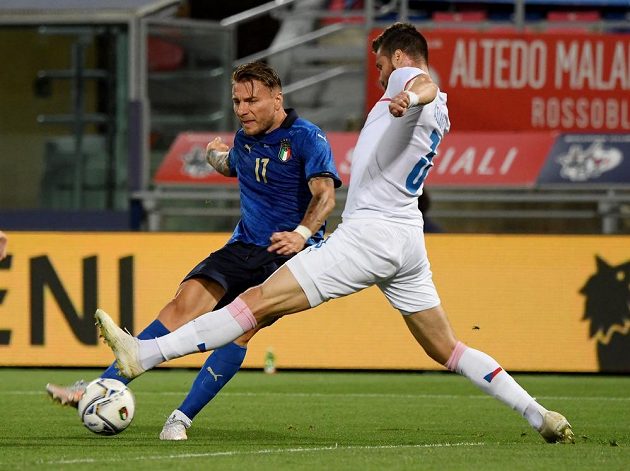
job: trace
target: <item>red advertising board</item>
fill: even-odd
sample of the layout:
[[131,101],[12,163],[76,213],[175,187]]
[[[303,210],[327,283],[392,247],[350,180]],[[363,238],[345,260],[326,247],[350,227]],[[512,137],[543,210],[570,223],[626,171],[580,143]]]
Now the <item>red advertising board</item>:
[[426,182],[432,187],[456,186],[461,187],[531,187],[535,185],[538,176],[555,141],[556,133],[550,132],[532,132],[526,133],[504,132],[453,132],[446,135],[438,149],[438,153],[434,161],[434,166]]
[[199,184],[237,184],[236,179],[225,177],[215,171],[206,161],[206,147],[209,142],[216,137],[220,137],[230,147],[233,143],[234,133],[209,133],[185,132],[178,135],[158,169],[154,178],[156,184],[184,185]]
[[[229,184],[237,184],[237,179],[225,177],[216,172],[207,164],[205,155],[207,143],[216,137],[221,137],[230,147],[233,143],[234,133],[185,132],[178,135],[158,169],[154,178],[155,183],[161,185]],[[331,146],[339,175],[346,186],[349,182],[350,165],[352,152],[359,133],[331,132],[326,134]]]
[[[539,131],[543,130],[599,132],[630,132],[630,35],[513,32],[426,31],[432,77],[448,95],[448,105],[453,131]],[[368,79],[366,104],[369,109],[381,96],[373,55],[368,49]],[[377,37],[381,30],[372,30],[371,38]]]
[[[455,132],[447,135],[439,146],[434,168],[429,176],[428,183],[432,186],[463,186],[474,187],[492,186],[499,187],[503,186],[524,187],[533,186],[555,139],[555,132],[510,133],[483,132]],[[223,177],[212,170],[205,160],[205,145],[216,136],[220,136],[230,146],[233,140],[233,134],[225,133],[182,133],[176,139],[157,172],[154,183],[188,185],[193,184],[236,184],[236,179]],[[344,185],[348,185],[349,181],[352,153],[359,133],[351,132],[331,132],[326,134],[331,146],[338,171]]]

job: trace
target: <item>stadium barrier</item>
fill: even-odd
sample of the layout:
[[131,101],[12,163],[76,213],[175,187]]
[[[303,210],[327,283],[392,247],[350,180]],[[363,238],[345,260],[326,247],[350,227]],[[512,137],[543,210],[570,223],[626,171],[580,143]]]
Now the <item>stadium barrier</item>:
[[[429,45],[431,76],[448,95],[448,105],[454,131],[546,131],[604,133],[627,133],[630,129],[630,102],[627,91],[630,83],[627,73],[629,47],[628,34],[622,34],[510,32],[446,31],[425,31]],[[384,94],[378,83],[378,69],[368,66],[366,84],[366,109],[370,108]],[[375,38],[383,29],[371,30],[370,39]]]
[[[630,317],[627,304],[630,275],[630,236],[555,236],[459,235],[439,234],[426,237],[435,281],[454,328],[463,342],[492,354],[508,370],[560,372],[630,372]],[[0,365],[6,366],[105,366],[113,359],[110,350],[99,342],[92,315],[97,306],[103,308],[135,334],[150,322],[174,293],[180,280],[199,260],[225,243],[229,234],[75,233],[11,233],[10,257],[0,263]],[[376,287],[326,304],[306,313],[288,317],[261,332],[251,343],[244,367],[261,368],[268,347],[275,351],[278,368],[430,370],[441,369],[418,348],[397,311],[390,307]],[[194,367],[201,365],[206,355],[195,355],[172,362],[171,366]]]
[[[602,232],[608,234],[622,232],[630,220],[626,207],[630,200],[629,184],[630,180],[630,138],[627,134],[557,133],[552,131],[508,132],[455,132],[446,135],[427,183],[434,201],[453,205],[431,210],[431,216],[442,219],[466,219],[493,218],[506,220],[511,218],[548,221],[554,218],[559,224],[572,223],[573,229],[567,231],[590,232],[600,226]],[[175,220],[195,216],[194,224],[216,217],[232,217],[236,221],[240,216],[237,181],[218,174],[205,162],[206,143],[218,136],[231,145],[234,133],[187,132],[178,134],[154,176],[154,189],[135,193],[134,198],[141,200],[147,213],[147,226],[150,231],[164,230]],[[327,137],[331,146],[339,174],[344,184],[337,192],[337,206],[330,218],[331,222],[340,216],[348,185],[353,150],[358,136],[357,132],[328,132]],[[546,225],[536,229],[544,233],[550,232]],[[496,226],[486,232],[502,232]]]

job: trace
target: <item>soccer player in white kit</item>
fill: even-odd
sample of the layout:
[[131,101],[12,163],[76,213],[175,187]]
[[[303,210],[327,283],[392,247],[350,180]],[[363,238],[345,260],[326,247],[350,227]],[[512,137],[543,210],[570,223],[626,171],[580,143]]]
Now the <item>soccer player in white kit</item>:
[[436,154],[436,148],[450,127],[445,94],[440,91],[429,75],[427,42],[411,24],[396,23],[385,30],[372,44],[380,77],[385,93],[372,109],[361,132],[353,154],[350,185],[342,224],[324,241],[296,255],[262,284],[246,291],[225,308],[202,315],[168,335],[151,340],[139,340],[125,333],[100,309],[95,316],[103,337],[115,353],[121,374],[132,378],[165,361],[202,350],[217,348],[233,340],[262,322],[279,315],[300,312],[332,299],[348,295],[373,285],[378,286],[394,308],[400,311],[411,333],[429,356],[452,371],[464,375],[484,391],[516,410],[549,442],[573,443],[574,437],[570,424],[561,414],[547,410],[535,401],[493,358],[458,341],[450,325],[435,288],[424,243],[422,214],[417,210],[417,200]]

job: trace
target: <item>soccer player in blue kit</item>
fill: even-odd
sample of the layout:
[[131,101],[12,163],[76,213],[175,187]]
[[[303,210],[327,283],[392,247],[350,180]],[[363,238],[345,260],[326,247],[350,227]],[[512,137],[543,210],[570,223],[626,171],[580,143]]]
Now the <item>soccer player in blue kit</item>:
[[[230,303],[245,290],[262,282],[294,254],[323,240],[326,218],[335,205],[334,189],[341,185],[329,145],[322,131],[309,121],[299,118],[294,110],[283,108],[281,81],[273,69],[260,61],[239,66],[232,75],[232,97],[234,111],[241,124],[231,149],[218,138],[207,145],[207,160],[220,174],[239,178],[241,218],[227,244],[203,260],[185,277],[173,299],[161,310],[156,319],[138,335],[138,339],[152,339],[163,336],[202,314]],[[160,435],[161,440],[185,440],[193,418],[239,370],[245,356],[247,344],[257,331],[273,323],[277,318],[253,325],[243,316],[243,334],[233,342],[214,350],[200,370],[186,399],[168,418]],[[48,384],[46,390],[55,401],[76,407],[87,383],[80,381],[69,387]],[[120,376],[113,363],[100,377],[116,379],[128,383],[128,379]]]
[[312,246],[294,256],[262,284],[249,289],[224,308],[204,314],[166,336],[152,340],[138,340],[125,333],[100,309],[94,314],[102,336],[114,351],[121,374],[134,378],[164,361],[199,351],[198,345],[219,346],[236,338],[259,323],[268,321],[281,313],[286,315],[303,311],[327,301],[354,293],[371,286],[377,286],[395,309],[399,311],[412,335],[428,356],[449,370],[464,376],[483,391],[515,410],[548,442],[572,443],[575,435],[567,419],[558,412],[547,410],[516,382],[491,356],[459,341],[451,326],[434,284],[424,240],[422,215],[417,208],[417,200],[443,137],[450,129],[446,96],[430,78],[427,40],[410,24],[396,23],[386,29],[372,44],[380,81],[385,91],[383,96],[372,108],[361,131],[352,157],[351,178],[342,222],[324,243]]

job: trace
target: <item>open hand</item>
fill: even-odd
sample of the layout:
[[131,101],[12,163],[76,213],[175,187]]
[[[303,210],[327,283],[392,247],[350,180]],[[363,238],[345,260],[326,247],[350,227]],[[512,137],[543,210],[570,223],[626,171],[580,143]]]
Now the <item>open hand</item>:
[[287,231],[283,232],[274,232],[270,238],[271,244],[267,250],[281,255],[291,255],[301,251],[304,247],[306,241],[299,233],[291,231]]

